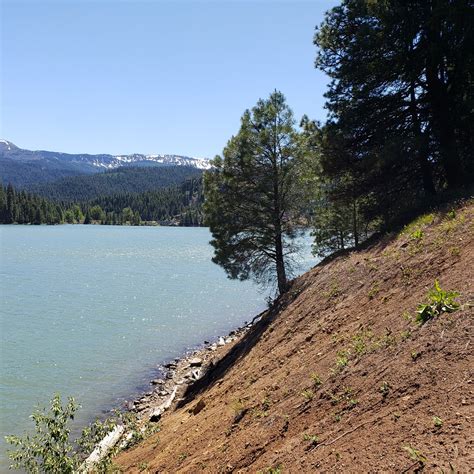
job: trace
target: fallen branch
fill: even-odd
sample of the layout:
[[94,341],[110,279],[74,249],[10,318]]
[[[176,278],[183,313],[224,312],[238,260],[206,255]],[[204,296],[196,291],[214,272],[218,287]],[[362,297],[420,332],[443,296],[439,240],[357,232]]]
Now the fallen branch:
[[123,433],[125,429],[123,425],[117,425],[112,431],[108,433],[96,447],[90,455],[85,461],[81,467],[80,472],[90,472],[97,463],[101,461],[116,444],[119,440]]
[[371,420],[364,422],[360,424],[348,431],[344,433],[332,440],[328,442],[325,442],[318,444],[318,447],[327,446],[331,445],[335,443],[342,438],[354,432],[360,428],[366,425],[377,422],[384,418],[389,416],[393,413],[389,413],[385,415],[380,417],[375,420]]

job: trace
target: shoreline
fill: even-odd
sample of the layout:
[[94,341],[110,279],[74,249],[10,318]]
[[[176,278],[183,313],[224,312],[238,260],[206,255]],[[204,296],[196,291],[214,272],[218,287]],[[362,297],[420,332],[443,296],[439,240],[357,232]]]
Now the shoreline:
[[202,378],[208,370],[215,366],[226,350],[233,344],[237,342],[256,324],[261,320],[265,310],[255,316],[250,322],[244,321],[243,325],[236,327],[227,334],[215,337],[210,340],[205,340],[195,348],[185,350],[182,355],[157,365],[157,370],[161,377],[150,380],[148,384],[150,389],[141,393],[130,401],[126,401],[121,410],[123,412],[130,412],[136,414],[139,422],[157,422],[161,417],[172,405],[175,400],[179,401],[189,387]]
[[[148,423],[158,423],[166,412],[173,406],[183,400],[188,388],[205,376],[225,355],[231,347],[240,341],[254,326],[260,322],[266,309],[255,316],[251,322],[244,321],[244,325],[232,330],[226,335],[216,337],[214,342],[206,341],[196,348],[187,350],[179,357],[158,365],[158,370],[163,374],[161,378],[149,380],[149,385],[154,388],[143,393],[117,410],[121,413],[132,413],[137,416],[138,430],[142,433],[146,432]],[[83,463],[81,468],[81,472],[90,472],[117,444],[120,450],[128,449],[133,441],[134,431],[129,429],[126,423],[118,423],[113,430],[106,434]],[[198,404],[192,411],[195,415],[204,407]]]

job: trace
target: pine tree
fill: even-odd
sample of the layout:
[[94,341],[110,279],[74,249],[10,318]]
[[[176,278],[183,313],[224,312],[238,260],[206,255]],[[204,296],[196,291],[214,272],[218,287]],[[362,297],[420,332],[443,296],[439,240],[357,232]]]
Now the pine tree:
[[211,243],[215,250],[213,261],[223,267],[230,278],[246,279],[252,277],[262,284],[275,277],[280,294],[288,290],[288,260],[294,249],[290,241],[295,237],[294,220],[294,179],[295,160],[298,154],[298,135],[294,127],[293,115],[282,93],[276,91],[266,100],[259,100],[255,107],[243,114],[239,133],[230,139],[223,153],[223,158],[216,157],[213,163],[215,169],[205,174],[205,217],[213,236]]

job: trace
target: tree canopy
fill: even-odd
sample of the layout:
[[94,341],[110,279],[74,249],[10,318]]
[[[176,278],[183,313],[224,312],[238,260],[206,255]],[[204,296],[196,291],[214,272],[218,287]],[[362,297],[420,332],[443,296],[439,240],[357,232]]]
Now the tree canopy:
[[252,110],[246,110],[241,119],[241,125],[237,134],[231,138],[223,152],[223,157],[216,157],[213,162],[214,170],[206,173],[204,182],[206,197],[204,208],[206,221],[210,228],[213,238],[211,242],[215,250],[213,261],[222,266],[231,278],[247,279],[251,277],[260,283],[276,279],[279,292],[284,292],[289,284],[287,275],[289,259],[294,249],[290,242],[295,236],[294,220],[296,207],[295,192],[295,166],[300,149],[292,112],[281,92],[274,91],[267,100],[260,100]]

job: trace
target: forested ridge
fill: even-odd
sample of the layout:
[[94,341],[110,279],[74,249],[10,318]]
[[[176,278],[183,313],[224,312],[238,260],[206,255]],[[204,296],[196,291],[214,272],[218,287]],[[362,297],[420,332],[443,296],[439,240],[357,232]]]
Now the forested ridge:
[[125,167],[94,174],[65,177],[54,181],[30,186],[26,188],[29,192],[57,201],[82,202],[112,195],[138,193],[155,190],[179,184],[187,179],[198,178],[203,173],[199,169],[187,166],[155,166],[151,165],[146,167]]
[[59,224],[63,223],[80,224],[138,225],[145,223],[167,225],[197,226],[202,225],[202,216],[201,207],[203,199],[202,184],[201,178],[187,180],[180,184],[142,193],[118,193],[108,196],[101,196],[91,200],[75,202],[67,201],[54,201],[22,190],[18,191],[10,184],[6,187],[0,185],[0,224]]

